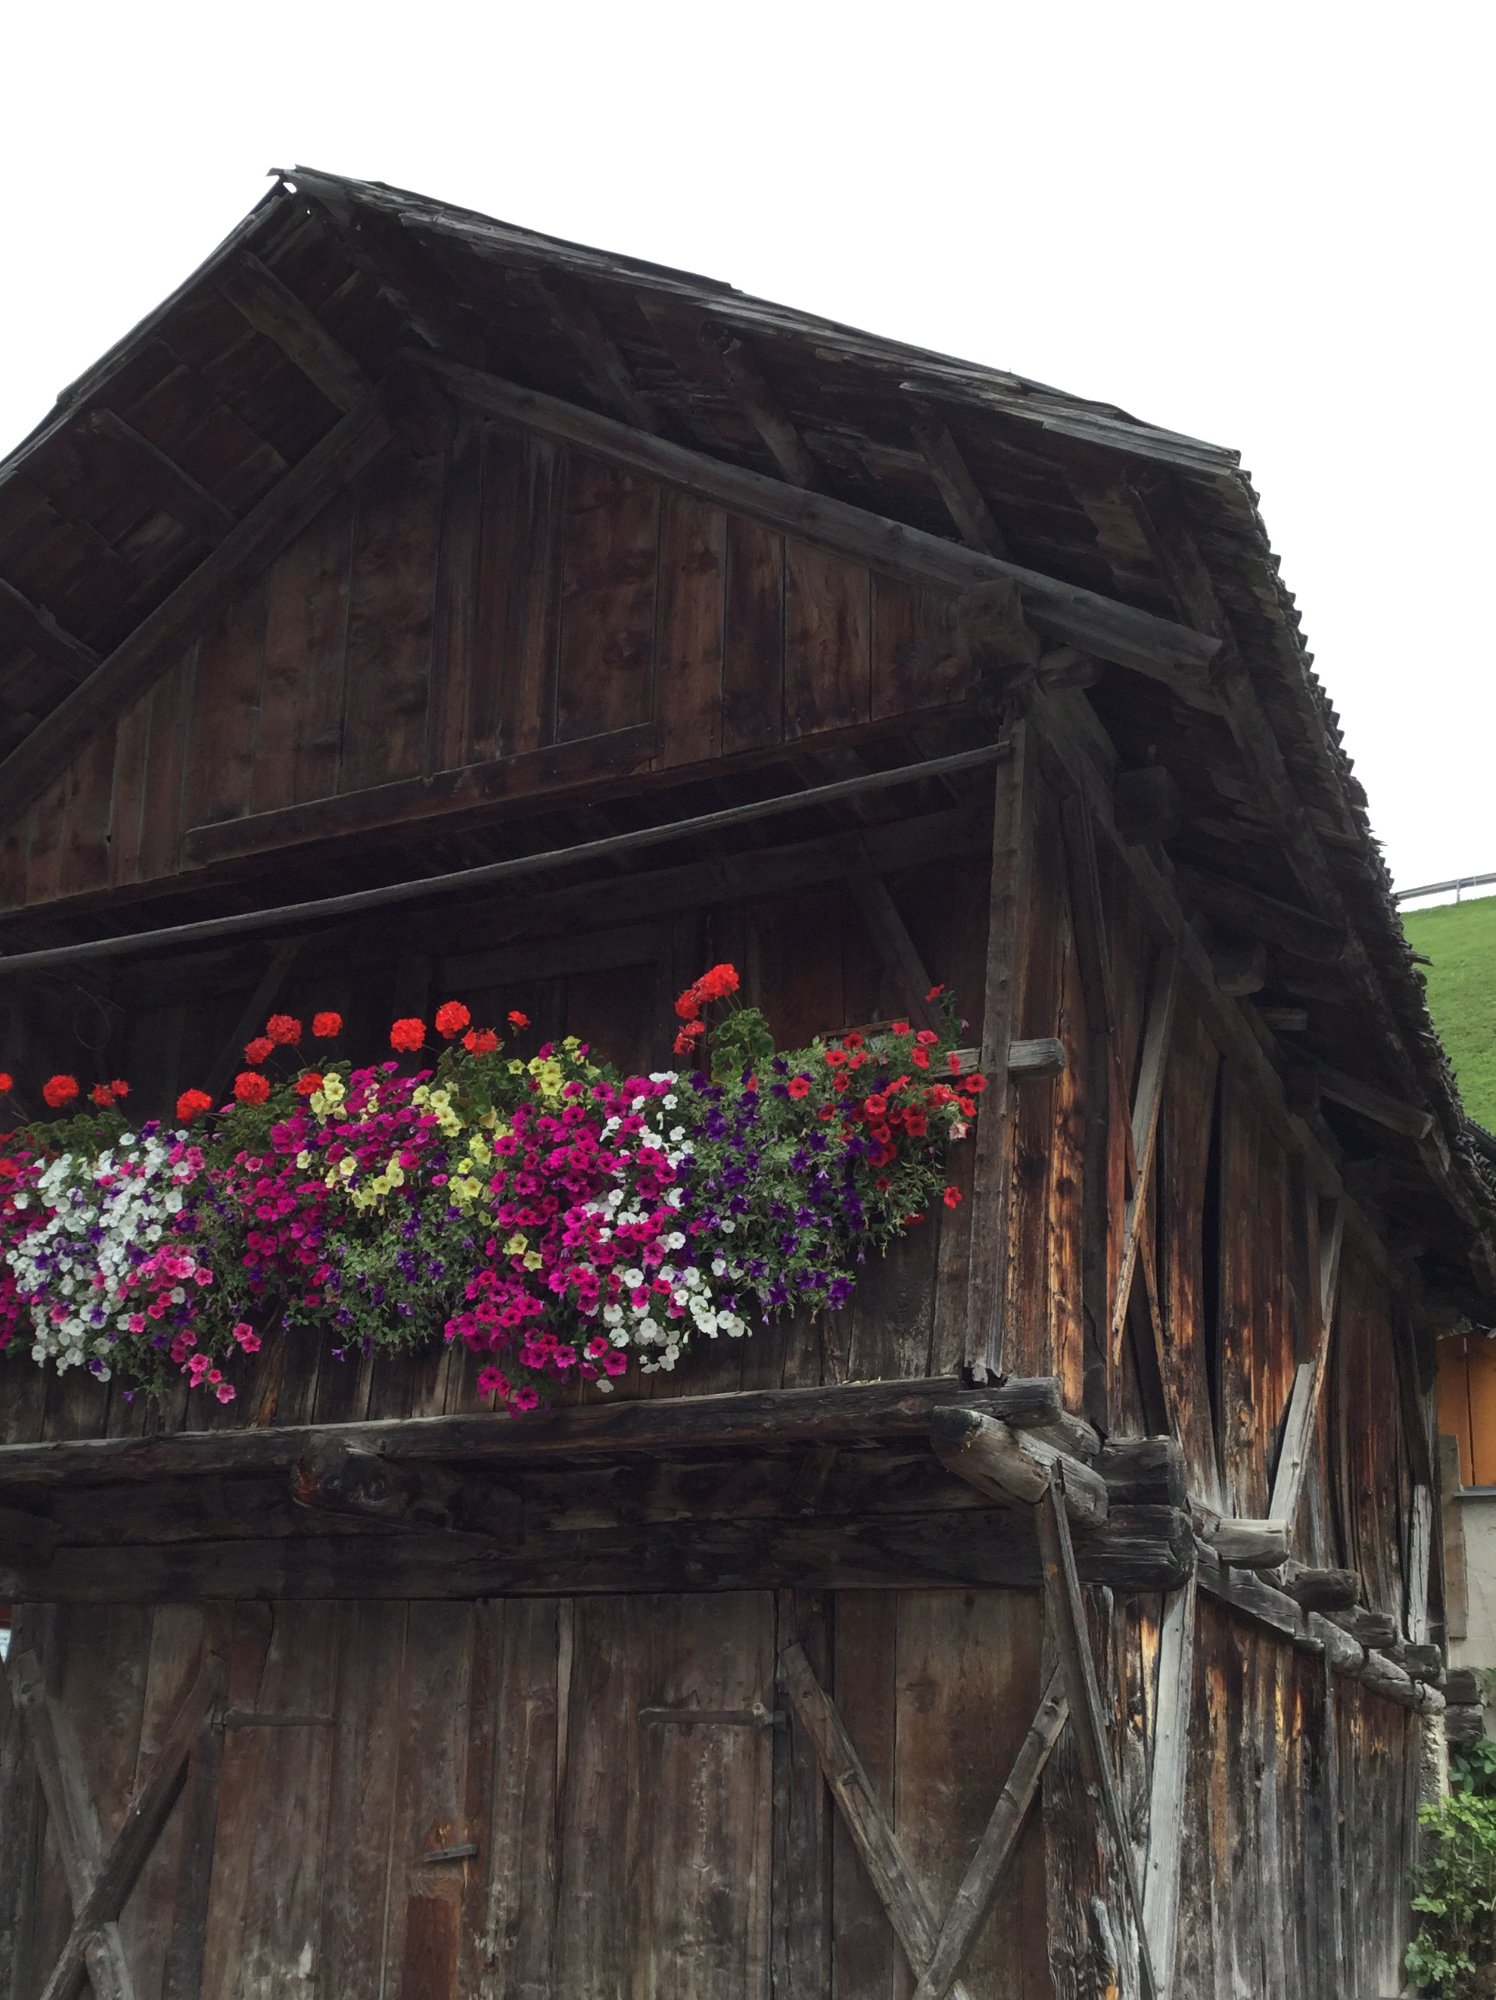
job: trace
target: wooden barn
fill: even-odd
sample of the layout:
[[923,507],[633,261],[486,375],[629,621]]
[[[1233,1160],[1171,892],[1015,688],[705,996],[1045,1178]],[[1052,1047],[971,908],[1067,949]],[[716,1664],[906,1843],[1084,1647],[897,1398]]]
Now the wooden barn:
[[0,1593],[14,1608],[0,1710],[0,1996],[113,2000],[501,2000],[1028,2000],[1102,1995],[1363,2000],[1400,1992],[1416,1802],[1445,1714],[1433,1341],[1496,1293],[1496,1204],[1430,1024],[1357,786],[1237,457],[1098,404],[390,189],[297,170],[0,467],[0,1062],[19,1078],[90,1064],[163,1115],[188,1084],[220,1096],[270,1007],[337,1007],[366,1046],[453,993],[649,1069],[669,1063],[673,995],[713,960],[732,962],[786,1044],[915,1013],[937,983],[956,996],[991,1087],[949,1170],[962,1195],[869,1264],[844,1310],[789,1319],[518,1418],[495,1414],[461,1345],[395,1356],[266,1338],[226,1406],[0,1359]]

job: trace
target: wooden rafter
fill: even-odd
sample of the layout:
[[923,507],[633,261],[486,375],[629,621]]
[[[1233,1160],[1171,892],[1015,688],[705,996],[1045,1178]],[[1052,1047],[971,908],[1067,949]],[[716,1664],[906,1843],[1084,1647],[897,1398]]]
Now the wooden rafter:
[[577,293],[533,271],[516,274],[513,281],[527,291],[538,303],[583,364],[600,393],[623,421],[652,434],[660,428],[655,412],[639,388],[626,359],[590,304]]
[[296,294],[258,258],[246,251],[218,280],[221,292],[252,327],[272,341],[335,407],[345,412],[353,411],[369,396],[371,385],[362,368]]
[[83,682],[99,666],[98,654],[63,627],[50,611],[33,603],[11,584],[0,578],[0,629],[33,651],[49,666],[57,670],[75,684]]
[[314,446],[165,599],[0,763],[0,794],[7,810],[16,810],[43,789],[104,718],[120,704],[144,691],[169,662],[172,648],[183,644],[238,582],[281,549],[311,520],[342,481],[353,477],[393,442],[389,425],[371,400],[346,416]]
[[232,529],[236,517],[229,509],[163,451],[113,411],[101,408],[90,411],[83,424],[84,432],[101,457],[117,466],[124,481],[147,494],[154,504],[192,532],[215,542]]
[[783,477],[794,486],[809,487],[817,483],[818,466],[802,437],[763,376],[742,339],[726,329],[713,325],[704,330],[703,339],[718,355],[722,374],[742,409],[774,459]]
[[1011,550],[950,429],[934,412],[925,407],[911,427],[920,454],[962,539],[970,546],[1003,560],[1010,560]]

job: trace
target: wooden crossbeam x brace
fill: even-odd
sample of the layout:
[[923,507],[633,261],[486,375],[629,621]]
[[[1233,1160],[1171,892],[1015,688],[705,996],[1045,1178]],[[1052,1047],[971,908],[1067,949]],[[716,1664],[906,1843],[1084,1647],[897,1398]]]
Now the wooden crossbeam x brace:
[[1053,1484],[1034,1510],[1042,1560],[1045,1596],[1075,1728],[1083,1776],[1088,1789],[1098,1799],[1116,1850],[1137,1928],[1143,2000],[1160,2000],[1131,1842],[1106,1741],[1099,1690],[1063,1495]]
[[943,1923],[937,1926],[934,1914],[833,1702],[820,1684],[801,1645],[795,1643],[780,1656],[780,1676],[796,1714],[813,1743],[825,1780],[854,1840],[870,1880],[919,1982],[914,2000],[971,2000],[959,1977],[1016,1846],[1051,1751],[1069,1712],[1058,1671],[1052,1678]]
[[87,1978],[98,2000],[133,2000],[135,1991],[119,1940],[117,1920],[181,1790],[190,1757],[212,1722],[225,1685],[225,1664],[219,1654],[208,1652],[108,1851],[102,1852],[82,1781],[82,1765],[69,1738],[65,1721],[48,1697],[39,1660],[29,1651],[10,1664],[8,1671],[15,1704],[24,1721],[52,1826],[62,1849],[74,1914],[70,1934],[42,1991],[41,2000],[73,2000]]
[[1130,1185],[1113,1299],[1112,1342],[1114,1352],[1123,1336],[1133,1305],[1134,1280],[1139,1262],[1143,1264],[1149,1324],[1140,1359],[1158,1408],[1149,1412],[1150,1428],[1165,1433],[1172,1432],[1160,1317],[1149,1227],[1149,1204],[1178,986],[1178,959],[1173,947],[1165,947],[1158,956],[1150,985],[1139,1073],[1133,1096],[1128,1136]]
[[1291,1390],[1274,1473],[1268,1516],[1287,1523],[1291,1535],[1311,1454],[1328,1362],[1337,1301],[1345,1221],[1345,1202],[1338,1199],[1323,1215],[1318,1237],[1319,1266],[1314,1296],[1317,1323],[1314,1358],[1298,1365]]

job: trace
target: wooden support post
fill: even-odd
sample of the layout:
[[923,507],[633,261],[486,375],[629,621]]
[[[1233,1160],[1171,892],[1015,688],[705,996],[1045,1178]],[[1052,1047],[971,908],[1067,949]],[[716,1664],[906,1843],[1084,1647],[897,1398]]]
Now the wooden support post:
[[1158,2000],[1158,1991],[1131,1842],[1106,1741],[1105,1727],[1066,1511],[1058,1488],[1053,1484],[1035,1511],[1043,1564],[1045,1598],[1065,1683],[1086,1783],[1099,1798],[1117,1856],[1138,1934],[1140,1982],[1144,2000]]
[[1063,801],[1062,816],[1077,958],[1085,1002],[1087,1025],[1092,1035],[1112,1040],[1115,1014],[1105,912],[1092,817],[1085,800],[1072,794]]
[[915,442],[956,528],[967,545],[1006,560],[1010,553],[1005,539],[967,463],[949,429],[932,410],[924,409],[912,427]]
[[231,269],[219,278],[219,289],[250,325],[274,343],[335,407],[349,413],[369,396],[371,385],[360,366],[297,295],[258,258],[246,250]]
[[1425,1645],[1429,1634],[1428,1599],[1432,1549],[1433,1497],[1428,1485],[1420,1484],[1413,1491],[1405,1571],[1406,1583],[1404,1628],[1410,1645],[1416,1648]]
[[718,352],[723,373],[743,411],[766,446],[784,478],[797,487],[815,486],[818,474],[817,463],[738,336],[727,329],[714,326],[703,332],[703,339]]
[[1161,2000],[1172,1996],[1179,1913],[1179,1870],[1185,1831],[1185,1810],[1194,1670],[1194,1635],[1197,1586],[1194,1574],[1168,1599],[1159,1640],[1147,1852],[1143,1889],[1143,1919]]
[[972,1230],[965,1360],[979,1382],[1001,1372],[1008,1261],[1012,1139],[1016,1094],[1007,1072],[1007,1053],[1015,1036],[1024,969],[1024,918],[1031,842],[1028,829],[1027,724],[1019,719],[1003,731],[1011,754],[996,767],[991,870],[983,1011],[982,1066],[990,1085],[976,1130]]
[[1099,1525],[1107,1519],[1109,1504],[1108,1486],[1100,1474],[1036,1435],[1014,1431],[1000,1421],[972,1409],[954,1405],[939,1407],[931,1413],[931,1434],[934,1451],[946,1467],[991,1497],[1016,1500],[1032,1505],[1040,1501],[1053,1483],[1059,1488],[1068,1517],[1086,1525]]

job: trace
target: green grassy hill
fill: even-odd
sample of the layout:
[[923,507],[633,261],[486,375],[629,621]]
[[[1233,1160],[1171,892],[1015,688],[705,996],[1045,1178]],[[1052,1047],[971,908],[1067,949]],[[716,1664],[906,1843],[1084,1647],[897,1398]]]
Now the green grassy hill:
[[1487,1129],[1496,1129],[1496,897],[1485,898],[1403,913],[1404,930],[1413,948],[1433,961],[1425,971],[1430,1009],[1455,1070],[1467,1111]]

